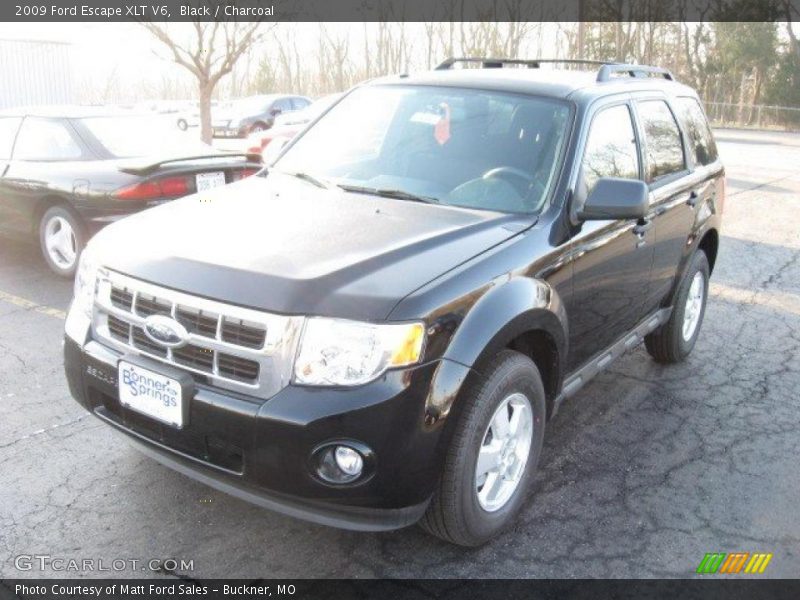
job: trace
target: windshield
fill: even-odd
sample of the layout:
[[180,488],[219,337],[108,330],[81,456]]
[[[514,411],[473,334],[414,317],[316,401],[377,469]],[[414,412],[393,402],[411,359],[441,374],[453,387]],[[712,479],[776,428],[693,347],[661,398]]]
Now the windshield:
[[145,115],[120,115],[84,118],[80,121],[114,157],[123,158],[178,152],[190,154],[207,153],[211,150],[210,146],[201,143],[177,128],[174,118]]
[[278,171],[313,176],[316,180],[338,185],[350,191],[370,192],[402,199],[412,199],[495,211],[533,213],[541,209],[555,176],[558,159],[566,134],[569,110],[565,103],[535,97],[489,91],[425,86],[372,86],[357,89],[346,96],[290,147],[274,166]]

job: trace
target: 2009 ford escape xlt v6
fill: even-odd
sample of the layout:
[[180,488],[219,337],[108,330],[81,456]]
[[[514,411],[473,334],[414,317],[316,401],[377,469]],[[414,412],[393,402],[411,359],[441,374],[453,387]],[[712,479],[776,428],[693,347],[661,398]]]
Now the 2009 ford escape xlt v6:
[[642,339],[657,362],[679,362],[689,354],[698,338],[716,254],[724,195],[723,168],[696,93],[659,68],[605,63],[596,72],[541,68],[546,61],[449,60],[430,73],[377,80],[351,90],[297,138],[258,176],[141,213],[104,229],[83,252],[66,329],[65,366],[72,393],[82,405],[162,463],[224,491],[287,514],[335,526],[365,530],[395,529],[419,521],[429,532],[461,545],[479,545],[496,535],[521,508],[538,461],[547,422],[561,404],[597,372]]

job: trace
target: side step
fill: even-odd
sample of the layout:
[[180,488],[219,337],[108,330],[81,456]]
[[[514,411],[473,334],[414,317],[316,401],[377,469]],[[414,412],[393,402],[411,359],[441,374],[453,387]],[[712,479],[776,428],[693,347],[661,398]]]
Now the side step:
[[582,387],[598,374],[607,368],[618,358],[631,349],[643,342],[645,336],[664,324],[671,316],[672,308],[663,308],[642,321],[636,328],[619,339],[606,349],[597,354],[575,373],[566,378],[562,387],[562,391],[555,400],[553,414],[556,414],[563,401],[577,393]]

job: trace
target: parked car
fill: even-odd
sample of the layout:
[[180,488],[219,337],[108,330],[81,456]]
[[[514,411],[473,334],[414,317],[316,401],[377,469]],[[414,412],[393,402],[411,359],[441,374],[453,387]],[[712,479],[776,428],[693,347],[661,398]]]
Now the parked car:
[[640,341],[658,363],[685,360],[698,340],[717,254],[725,193],[724,170],[696,93],[656,66],[606,64],[588,71],[546,70],[546,61],[470,60],[482,68],[456,69],[460,58],[428,73],[379,79],[355,88],[287,146],[274,165],[257,176],[210,193],[208,207],[189,197],[120,222],[100,233],[84,252],[66,325],[65,366],[72,394],[89,411],[158,461],[216,488],[265,507],[324,524],[360,530],[392,529],[420,521],[425,530],[455,544],[479,546],[510,525],[529,494],[549,420],[585,383]]
[[269,129],[273,125],[275,118],[279,115],[303,109],[311,103],[310,99],[299,95],[262,95],[252,96],[235,101],[226,109],[219,109],[213,113],[212,120],[213,136],[218,137],[230,137],[243,138],[250,134]]
[[196,127],[200,125],[199,108],[198,103],[188,100],[151,100],[137,103],[135,108],[142,112],[147,111],[161,115],[170,115],[174,118],[174,123],[181,131],[185,131],[190,127]]
[[340,98],[342,94],[330,94],[315,101],[305,108],[276,116],[272,128],[265,130],[257,131],[249,135],[247,139],[247,152],[256,154],[262,152],[273,139],[281,138],[291,139],[311,122],[323,113]]
[[221,153],[204,144],[189,142],[175,131],[170,118],[84,107],[52,107],[48,108],[10,110],[0,113],[0,231],[7,234],[37,235],[47,264],[59,275],[72,276],[80,253],[89,237],[106,224],[165,201],[240,179],[257,171],[261,164],[246,156]]

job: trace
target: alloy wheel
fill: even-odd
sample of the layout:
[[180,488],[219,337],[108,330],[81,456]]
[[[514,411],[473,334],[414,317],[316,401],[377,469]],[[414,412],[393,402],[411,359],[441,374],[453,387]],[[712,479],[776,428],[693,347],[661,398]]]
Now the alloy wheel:
[[684,341],[689,341],[697,330],[702,312],[704,300],[705,283],[704,278],[702,273],[698,271],[694,275],[687,297],[684,312],[684,317],[682,329],[682,334]]
[[533,436],[533,413],[529,399],[523,393],[514,393],[505,398],[497,408],[484,434],[475,469],[475,490],[479,505],[488,512],[494,512],[506,505],[517,489],[525,471],[531,448]]
[[77,257],[77,242],[74,230],[68,220],[59,216],[50,219],[45,226],[45,246],[51,260],[61,269],[67,270],[72,268]]

